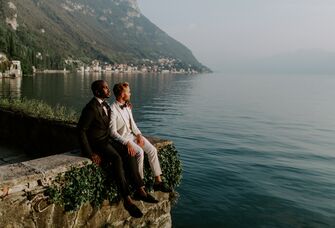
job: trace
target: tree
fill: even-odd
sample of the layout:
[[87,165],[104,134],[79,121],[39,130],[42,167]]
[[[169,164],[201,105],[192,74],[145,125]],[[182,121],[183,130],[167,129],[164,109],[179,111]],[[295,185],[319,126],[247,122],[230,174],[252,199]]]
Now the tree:
[[7,52],[7,44],[6,37],[6,33],[5,28],[4,30],[0,24],[0,52]]
[[8,43],[7,52],[10,58],[12,58],[15,54],[15,45],[13,33],[10,31],[6,34],[8,34]]

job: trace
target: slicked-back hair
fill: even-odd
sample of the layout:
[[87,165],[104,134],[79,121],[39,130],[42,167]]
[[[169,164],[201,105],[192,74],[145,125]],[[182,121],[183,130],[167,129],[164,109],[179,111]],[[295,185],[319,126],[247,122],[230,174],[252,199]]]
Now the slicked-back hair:
[[98,80],[94,81],[91,85],[91,89],[94,95],[94,96],[99,97],[99,92],[101,92],[102,84],[106,81],[102,80]]
[[113,88],[113,92],[116,98],[119,98],[124,90],[125,88],[129,87],[129,83],[127,82],[123,82],[115,84]]

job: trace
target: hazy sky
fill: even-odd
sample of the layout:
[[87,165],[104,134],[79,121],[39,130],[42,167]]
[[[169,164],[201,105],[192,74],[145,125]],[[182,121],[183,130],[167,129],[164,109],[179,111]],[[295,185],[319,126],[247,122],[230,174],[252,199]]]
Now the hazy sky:
[[223,62],[262,57],[288,52],[292,52],[303,49],[321,49],[335,52],[335,0],[138,0],[142,13],[158,26],[174,38],[186,45],[201,62],[211,67],[216,68]]

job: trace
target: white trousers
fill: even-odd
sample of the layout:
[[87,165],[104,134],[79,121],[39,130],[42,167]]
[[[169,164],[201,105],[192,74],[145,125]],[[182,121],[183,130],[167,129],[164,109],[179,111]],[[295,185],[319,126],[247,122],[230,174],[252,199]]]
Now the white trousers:
[[157,149],[144,137],[142,136],[144,141],[144,145],[143,148],[136,144],[136,137],[132,134],[130,139],[132,146],[135,148],[136,152],[136,157],[139,169],[139,173],[142,179],[144,178],[143,166],[144,162],[144,152],[147,154],[150,166],[153,173],[155,177],[160,175],[162,174],[161,169],[159,162],[157,153]]

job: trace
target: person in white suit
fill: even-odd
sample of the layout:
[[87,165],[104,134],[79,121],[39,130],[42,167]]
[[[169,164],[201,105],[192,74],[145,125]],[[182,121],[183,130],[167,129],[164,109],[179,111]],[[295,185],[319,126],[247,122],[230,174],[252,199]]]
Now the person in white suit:
[[155,191],[169,192],[173,191],[162,181],[161,177],[162,173],[157,154],[157,149],[143,136],[141,132],[138,128],[134,120],[132,113],[130,102],[131,93],[129,84],[127,82],[123,82],[114,85],[113,90],[116,100],[111,106],[111,120],[110,124],[111,134],[113,138],[127,148],[128,154],[136,156],[139,168],[140,175],[143,179],[144,175],[143,173],[144,153],[146,153],[148,157],[149,163],[155,177],[155,182],[153,187]]

